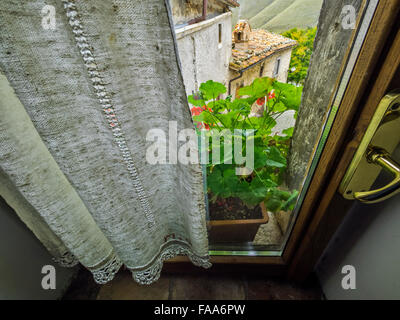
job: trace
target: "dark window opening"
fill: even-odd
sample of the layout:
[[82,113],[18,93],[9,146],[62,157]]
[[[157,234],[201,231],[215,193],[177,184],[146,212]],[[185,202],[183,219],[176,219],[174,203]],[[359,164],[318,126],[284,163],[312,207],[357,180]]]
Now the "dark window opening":
[[275,66],[273,77],[274,77],[278,76],[280,65],[281,60],[279,57],[276,61]]
[[260,68],[259,78],[260,77],[262,77],[264,72],[264,64],[262,64]]
[[222,43],[222,24],[218,24],[218,43]]

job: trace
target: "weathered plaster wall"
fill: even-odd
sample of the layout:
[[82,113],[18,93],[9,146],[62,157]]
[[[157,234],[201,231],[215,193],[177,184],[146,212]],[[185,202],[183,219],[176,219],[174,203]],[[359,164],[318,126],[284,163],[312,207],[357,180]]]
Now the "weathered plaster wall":
[[263,76],[272,76],[274,71],[275,66],[275,62],[279,57],[280,59],[280,66],[278,76],[275,78],[280,82],[287,82],[288,73],[291,59],[292,48],[290,48],[290,49],[282,51],[276,54],[275,61],[272,61],[267,64],[266,65],[265,63]]
[[320,133],[334,87],[353,32],[352,28],[346,30],[342,28],[342,20],[344,16],[341,12],[344,5],[353,5],[358,13],[363,0],[338,0],[334,1],[324,0],[320,15],[317,35],[314,44],[314,50],[311,59],[310,66],[304,88],[302,100],[294,133],[289,161],[287,180],[289,187],[295,189],[299,189],[305,176],[308,163]]
[[[229,63],[232,43],[231,36],[231,12],[227,12],[214,18],[195,24],[181,28],[175,29],[185,88],[188,95],[198,91],[200,84],[209,80],[212,80],[227,84]],[[219,24],[221,24],[222,32],[221,43],[219,43]]]
[[[170,0],[172,10],[173,20],[175,25],[179,25],[184,24],[193,19],[201,16],[203,9],[203,0]],[[209,0],[207,4],[207,17],[212,17],[219,14],[224,12],[226,6],[222,3],[218,1],[214,0]]]

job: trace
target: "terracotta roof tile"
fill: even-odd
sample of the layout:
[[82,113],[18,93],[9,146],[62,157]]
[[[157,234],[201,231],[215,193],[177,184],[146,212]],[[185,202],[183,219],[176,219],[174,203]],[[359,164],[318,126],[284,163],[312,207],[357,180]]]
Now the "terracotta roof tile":
[[[230,65],[230,68],[237,71],[244,69],[273,54],[274,53],[283,49],[292,47],[296,45],[296,41],[271,32],[261,29],[259,29],[250,31],[249,41],[243,42],[235,42],[233,37],[232,42],[235,44],[232,53]],[[235,26],[234,32],[237,32],[246,25],[245,24]]]

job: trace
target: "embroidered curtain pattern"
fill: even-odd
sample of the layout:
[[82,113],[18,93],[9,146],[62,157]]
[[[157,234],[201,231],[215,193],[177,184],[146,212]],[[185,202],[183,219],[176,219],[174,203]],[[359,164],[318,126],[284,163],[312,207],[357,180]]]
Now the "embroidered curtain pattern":
[[[193,127],[182,81],[168,0],[139,0],[87,1],[57,0],[36,1],[5,0],[0,11],[0,110],[0,194],[62,266],[73,266],[79,262],[91,271],[99,284],[111,280],[123,263],[131,271],[135,280],[143,284],[150,284],[158,279],[164,261],[179,254],[186,254],[198,266],[209,267],[202,172],[199,165],[169,164],[150,164],[146,162],[146,133],[154,127],[168,132],[169,121],[176,121],[179,130]],[[55,30],[43,30],[40,13],[45,4],[55,6]]]

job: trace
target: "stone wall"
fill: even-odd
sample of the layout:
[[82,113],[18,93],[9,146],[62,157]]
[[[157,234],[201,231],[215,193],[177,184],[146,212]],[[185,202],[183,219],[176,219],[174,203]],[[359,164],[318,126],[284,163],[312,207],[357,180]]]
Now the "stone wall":
[[335,0],[337,1],[324,0],[319,19],[317,35],[314,44],[314,48],[308,73],[305,83],[301,105],[299,111],[294,133],[289,160],[287,179],[288,186],[292,189],[299,189],[302,183],[306,173],[308,163],[313,153],[313,149],[316,144],[328,110],[329,102],[335,86],[345,54],[348,49],[350,39],[354,30],[350,29],[343,29],[342,24],[342,20],[344,16],[341,12],[344,5],[353,5],[358,13],[363,0]]
[[[180,60],[182,69],[182,73],[186,91],[188,95],[198,91],[200,84],[209,80],[217,81],[227,85],[229,62],[231,51],[232,42],[231,33],[231,12],[227,12],[216,17],[199,23],[175,29]],[[221,28],[221,42],[219,42],[219,28]]]

